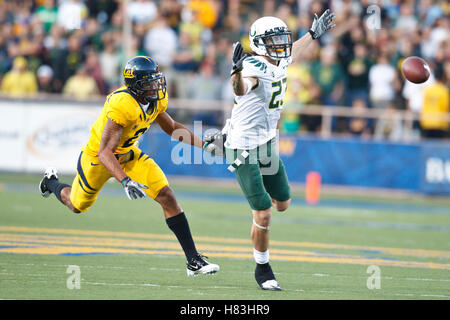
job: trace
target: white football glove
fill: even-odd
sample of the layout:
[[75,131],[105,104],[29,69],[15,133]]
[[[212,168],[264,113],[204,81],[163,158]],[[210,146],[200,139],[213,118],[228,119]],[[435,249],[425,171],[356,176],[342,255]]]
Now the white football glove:
[[335,16],[335,14],[330,12],[330,9],[328,9],[321,15],[320,19],[315,13],[314,15],[314,19],[310,30],[309,31],[313,39],[317,39],[321,36],[327,31],[337,26],[334,24],[330,25],[330,24],[333,20]]
[[210,130],[210,132],[205,135],[204,139],[205,143],[203,147],[204,150],[214,155],[220,156],[224,156],[225,154],[225,149],[224,145],[226,138],[226,134],[223,134],[220,130],[216,129],[217,130]]
[[124,190],[127,196],[130,200],[141,198],[145,198],[146,194],[143,189],[148,189],[148,187],[135,181],[128,177],[125,177],[121,182],[124,188]]

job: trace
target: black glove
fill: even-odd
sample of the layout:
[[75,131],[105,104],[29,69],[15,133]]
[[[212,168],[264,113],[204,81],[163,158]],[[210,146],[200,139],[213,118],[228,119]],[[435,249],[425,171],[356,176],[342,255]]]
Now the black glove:
[[121,183],[124,188],[124,190],[128,198],[131,200],[139,198],[144,198],[146,195],[143,189],[147,189],[149,188],[145,185],[141,184],[132,180],[128,176],[121,181]]
[[243,63],[244,59],[248,56],[248,54],[244,54],[242,44],[241,46],[240,42],[237,42],[233,44],[233,50],[232,63],[233,61],[232,67],[231,76],[238,72],[242,71],[243,67]]
[[204,138],[205,143],[203,147],[204,150],[211,153],[211,154],[219,156],[224,156],[225,154],[225,148],[224,144],[226,140],[226,134],[222,134],[221,130],[210,130],[210,132],[205,135]]
[[337,26],[336,25],[336,24],[329,25],[333,20],[335,16],[335,14],[330,12],[329,8],[321,15],[320,19],[315,13],[314,15],[314,19],[310,30],[309,31],[313,39],[317,39],[321,36],[327,31]]

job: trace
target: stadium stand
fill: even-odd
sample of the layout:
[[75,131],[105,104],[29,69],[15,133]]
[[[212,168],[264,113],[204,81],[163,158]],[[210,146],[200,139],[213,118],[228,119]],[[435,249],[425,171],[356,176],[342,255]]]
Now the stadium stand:
[[[139,54],[152,56],[160,63],[168,81],[170,97],[176,99],[209,100],[230,103],[233,99],[229,77],[232,43],[239,39],[248,51],[248,30],[251,22],[261,15],[274,15],[286,21],[296,39],[308,31],[314,12],[320,12],[329,7],[336,13],[337,28],[311,46],[300,63],[291,67],[288,82],[289,89],[281,129],[285,132],[335,134],[370,137],[391,140],[407,140],[430,137],[423,129],[419,120],[424,103],[423,94],[426,87],[435,83],[433,75],[425,85],[414,85],[403,79],[399,66],[406,57],[416,55],[425,58],[434,73],[442,74],[442,89],[448,93],[450,74],[449,6],[447,1],[433,0],[382,1],[373,10],[372,1],[333,0],[329,1],[264,0],[131,0],[127,1],[61,0],[0,0],[0,61],[1,95],[36,97],[48,94],[64,94],[73,99],[83,99],[104,96],[121,85],[121,68],[129,56]],[[204,120],[207,124],[220,126],[223,119],[214,112],[190,112],[185,121]],[[127,20],[131,23],[131,37],[127,39],[122,27]],[[351,116],[356,107],[365,124],[357,123]],[[444,118],[448,116],[448,104],[441,109]],[[446,128],[439,138],[449,138],[449,132]]]

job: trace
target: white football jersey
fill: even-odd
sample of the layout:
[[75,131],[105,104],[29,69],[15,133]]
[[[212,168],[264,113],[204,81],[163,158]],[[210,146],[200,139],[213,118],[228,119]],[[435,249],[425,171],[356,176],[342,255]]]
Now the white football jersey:
[[279,120],[287,85],[287,68],[292,61],[292,58],[285,59],[281,59],[278,66],[271,64],[263,56],[250,56],[243,61],[242,77],[253,77],[258,78],[258,86],[243,96],[235,96],[235,102],[230,119],[228,119],[223,132],[227,134],[225,146],[232,149],[253,149],[267,142],[276,136],[277,124]]

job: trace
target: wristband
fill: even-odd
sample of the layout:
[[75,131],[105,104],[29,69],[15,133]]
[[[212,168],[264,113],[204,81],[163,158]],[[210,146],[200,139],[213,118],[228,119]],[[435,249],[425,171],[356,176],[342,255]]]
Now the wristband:
[[125,177],[121,182],[122,185],[124,185],[124,182],[128,181],[129,177]]

